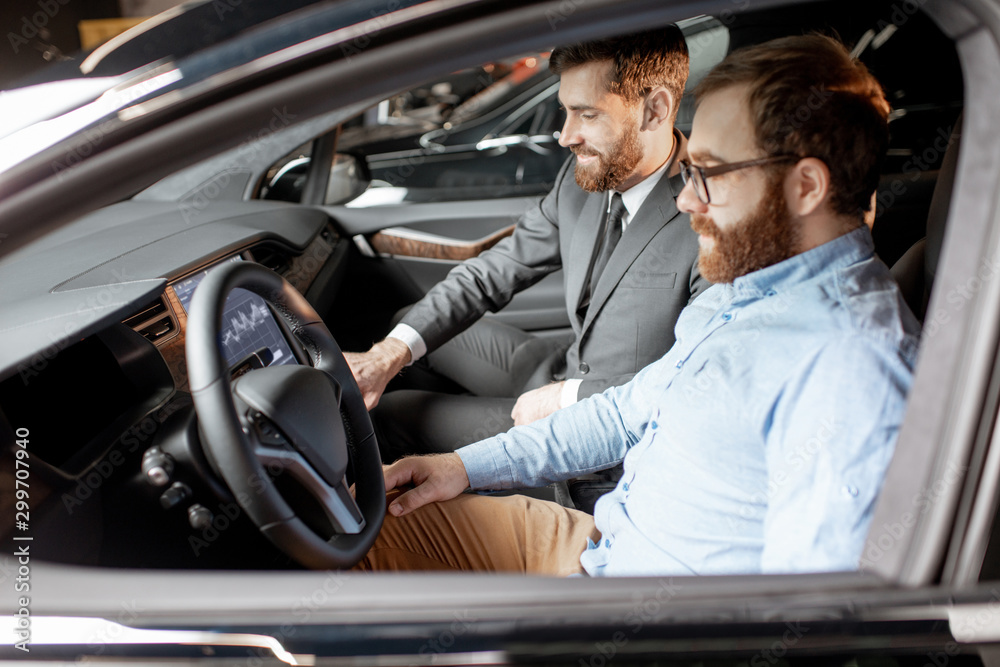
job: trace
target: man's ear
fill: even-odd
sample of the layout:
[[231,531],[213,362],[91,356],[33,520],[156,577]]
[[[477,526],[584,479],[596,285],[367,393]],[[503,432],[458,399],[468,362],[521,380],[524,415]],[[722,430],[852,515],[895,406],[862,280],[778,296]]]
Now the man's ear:
[[877,190],[871,194],[870,207],[868,211],[864,212],[863,219],[864,224],[872,231],[876,216],[876,211],[878,202],[877,197]]
[[655,131],[659,129],[665,124],[670,124],[675,106],[675,102],[670,92],[665,87],[656,87],[645,98],[643,104],[643,114],[641,130]]
[[786,197],[790,211],[794,216],[803,217],[812,214],[827,200],[830,190],[830,170],[822,160],[810,157],[801,159],[789,172],[786,177],[785,184]]

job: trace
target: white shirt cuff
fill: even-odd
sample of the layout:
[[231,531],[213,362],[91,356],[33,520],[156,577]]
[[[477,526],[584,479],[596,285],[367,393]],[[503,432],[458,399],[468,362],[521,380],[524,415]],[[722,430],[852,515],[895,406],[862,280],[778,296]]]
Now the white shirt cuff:
[[392,329],[386,337],[396,338],[406,344],[411,353],[411,359],[407,366],[418,360],[426,354],[427,350],[426,344],[418,332],[411,327],[403,323],[399,323]]
[[560,400],[560,408],[564,408],[577,402],[578,400],[578,391],[583,379],[576,378],[578,379],[569,379],[564,381],[561,391]]

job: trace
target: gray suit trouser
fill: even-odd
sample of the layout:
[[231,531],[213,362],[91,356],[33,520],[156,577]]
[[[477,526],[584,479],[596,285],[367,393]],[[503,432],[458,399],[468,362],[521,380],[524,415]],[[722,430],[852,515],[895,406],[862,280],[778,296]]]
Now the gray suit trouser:
[[[484,318],[403,372],[397,384],[408,388],[386,392],[372,414],[383,462],[391,462],[406,454],[450,452],[460,447],[508,430],[514,425],[510,415],[517,397],[525,392],[565,376],[565,356],[572,334],[559,337],[539,337],[488,318]],[[449,384],[456,393],[432,391]]]

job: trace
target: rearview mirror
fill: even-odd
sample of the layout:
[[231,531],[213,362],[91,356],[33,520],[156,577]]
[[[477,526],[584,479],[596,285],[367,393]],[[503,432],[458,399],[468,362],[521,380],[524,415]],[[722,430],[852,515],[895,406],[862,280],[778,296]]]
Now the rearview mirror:
[[[363,160],[348,154],[338,153],[333,155],[332,162],[323,199],[324,204],[340,204],[353,199],[366,190],[370,182],[367,168]],[[310,155],[295,157],[280,167],[263,188],[261,198],[301,203],[312,160]]]

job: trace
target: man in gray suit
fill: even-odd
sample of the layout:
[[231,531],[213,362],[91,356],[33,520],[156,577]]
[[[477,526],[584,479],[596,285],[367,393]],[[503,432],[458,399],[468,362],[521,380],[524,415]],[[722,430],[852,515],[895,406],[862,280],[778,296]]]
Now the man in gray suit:
[[[347,354],[347,359],[371,409],[386,462],[408,453],[444,452],[543,417],[584,397],[627,382],[637,371],[662,356],[674,343],[673,327],[679,312],[707,285],[697,272],[698,243],[687,216],[679,213],[674,202],[681,189],[678,161],[686,157],[685,140],[673,127],[689,69],[687,49],[681,31],[674,26],[640,34],[557,48],[550,57],[550,69],[561,77],[559,99],[568,114],[559,141],[575,153],[561,169],[551,193],[520,219],[512,236],[457,267],[406,313],[398,325],[367,353]],[[480,317],[503,308],[514,295],[557,269],[564,269],[566,304],[573,335],[562,339],[542,338]],[[382,394],[390,378],[425,354],[427,368],[456,382],[469,393],[458,395],[406,389]]]

